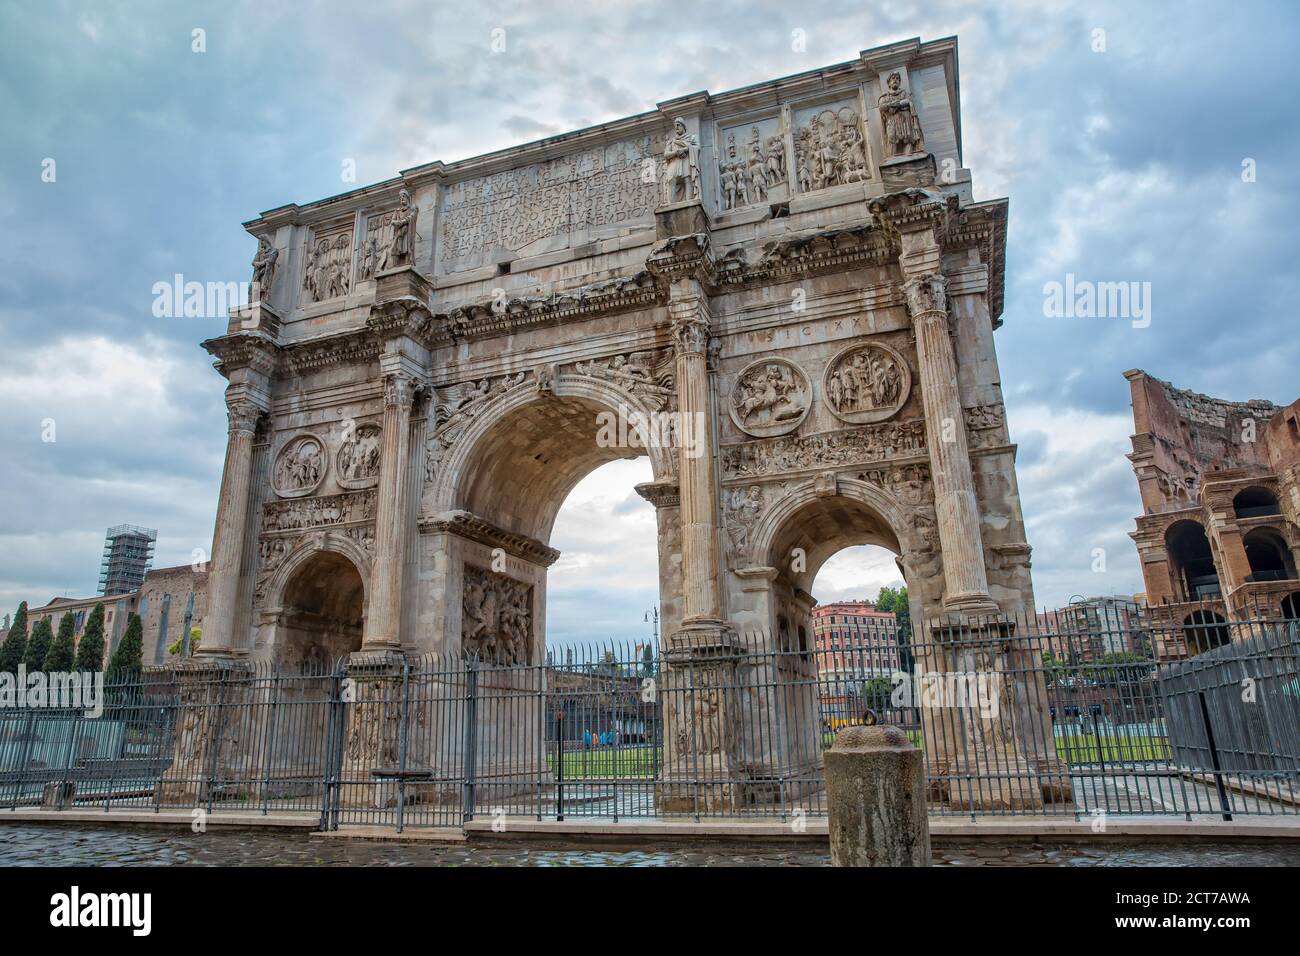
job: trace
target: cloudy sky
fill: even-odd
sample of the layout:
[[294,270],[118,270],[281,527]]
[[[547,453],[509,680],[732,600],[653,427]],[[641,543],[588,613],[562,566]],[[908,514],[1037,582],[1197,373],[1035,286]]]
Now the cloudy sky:
[[[1129,531],[1140,505],[1126,453],[1131,424],[1124,370],[1133,367],[1227,399],[1293,400],[1300,349],[1293,310],[1299,293],[1291,233],[1300,216],[1297,190],[1297,9],[1294,3],[1189,4],[1024,2],[594,3],[294,3],[40,2],[0,11],[0,554],[0,606],[94,592],[104,528],[122,522],[159,528],[157,566],[186,562],[210,540],[225,434],[222,385],[197,342],[221,331],[217,320],[153,318],[151,286],[178,273],[200,281],[246,280],[254,244],[238,224],[266,208],[340,193],[343,162],[354,160],[360,184],[433,159],[453,160],[652,108],[657,101],[703,89],[716,92],[856,57],[860,50],[904,38],[959,36],[965,155],[978,198],[1011,197],[1005,323],[997,339],[1040,604],[1056,605],[1078,594],[1131,593],[1142,587]],[[653,516],[630,487],[649,475],[644,463],[618,462],[589,476],[567,503],[552,542],[566,553],[552,575],[549,629],[554,638],[640,636],[655,598]],[[1045,318],[1043,285],[1066,278],[1151,283],[1151,321]],[[897,577],[887,556],[845,553],[821,573],[818,597],[868,596]],[[1106,549],[1106,571],[1091,570],[1096,547]]]

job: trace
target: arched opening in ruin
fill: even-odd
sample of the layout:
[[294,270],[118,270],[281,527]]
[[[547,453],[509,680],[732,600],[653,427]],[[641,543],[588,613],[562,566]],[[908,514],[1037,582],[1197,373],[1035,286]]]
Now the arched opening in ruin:
[[617,657],[629,657],[649,645],[653,660],[655,622],[659,606],[659,574],[655,507],[634,491],[636,486],[654,479],[647,457],[605,463],[583,477],[566,497],[557,514],[549,543],[561,554],[548,573],[545,630],[548,651],[559,660],[581,660],[593,643],[609,645]]
[[1280,608],[1283,619],[1290,621],[1300,621],[1300,590],[1290,594],[1283,598],[1280,604]]
[[880,513],[862,501],[842,494],[814,496],[799,505],[783,521],[772,538],[768,551],[768,564],[778,571],[772,582],[773,635],[777,649],[811,655],[814,650],[814,584],[823,568],[836,555],[850,548],[870,546],[896,556],[903,552],[896,533]]
[[1200,523],[1190,520],[1180,520],[1171,525],[1165,536],[1166,550],[1169,558],[1171,577],[1175,580],[1184,600],[1191,601],[1218,596],[1220,592],[1220,583],[1209,541],[1204,528]]
[[[910,618],[904,597],[906,585],[897,561],[897,553],[881,545],[850,545],[827,559],[816,575],[811,592],[817,603],[813,610],[813,636],[822,722],[837,730],[844,725],[898,721],[891,707],[894,674],[913,667],[909,648]],[[883,596],[885,600],[877,607],[877,600]]]
[[364,583],[357,567],[346,556],[330,551],[321,551],[306,558],[293,572],[283,589],[279,634],[277,638],[277,658],[282,667],[319,672],[331,666],[342,656],[361,650],[365,607]]
[[1249,582],[1262,582],[1294,579],[1296,575],[1295,562],[1290,550],[1282,536],[1272,529],[1258,528],[1247,533],[1242,540],[1250,569]]
[[[548,393],[519,387],[480,412],[436,486],[433,511],[451,510],[472,516],[473,529],[458,537],[449,600],[461,602],[448,610],[454,640],[458,628],[461,650],[502,663],[540,663],[546,656],[552,587],[557,587],[559,638],[566,644],[638,635],[630,627],[654,607],[659,580],[654,507],[636,495],[634,486],[666,473],[671,438],[652,421],[640,422],[626,394],[594,378],[559,376]],[[555,536],[560,510],[573,496],[577,512],[592,520],[564,524]],[[611,584],[633,594],[634,607],[621,607],[611,597]],[[593,515],[612,516],[634,512],[636,520],[612,523],[593,520]],[[617,541],[617,532],[635,529],[637,545]],[[637,555],[634,569],[612,558],[620,552]],[[648,576],[638,589],[625,577],[628,572]],[[574,493],[589,475],[592,482]]]
[[1249,518],[1270,515],[1276,515],[1280,513],[1277,497],[1265,487],[1252,486],[1238,493],[1233,500],[1234,514],[1239,518]]
[[1183,632],[1188,656],[1193,656],[1230,643],[1230,634],[1225,617],[1216,612],[1203,609],[1199,609],[1190,613],[1183,621]]

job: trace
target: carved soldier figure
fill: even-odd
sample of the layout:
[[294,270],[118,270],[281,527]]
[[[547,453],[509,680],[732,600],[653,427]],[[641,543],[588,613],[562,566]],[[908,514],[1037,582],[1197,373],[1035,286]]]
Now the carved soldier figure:
[[914,104],[909,94],[901,89],[901,76],[896,70],[887,78],[887,90],[879,98],[878,103],[884,126],[886,148],[890,156],[902,156],[924,151],[923,137],[919,121],[915,114]]
[[252,280],[253,286],[253,300],[257,301],[270,294],[274,279],[277,261],[279,253],[272,245],[268,236],[263,234],[258,237],[258,250],[252,262],[253,272]]
[[700,194],[698,161],[699,145],[696,137],[688,133],[685,121],[679,117],[674,122],[673,132],[665,144],[663,156],[664,168],[662,181],[663,191],[664,205],[698,198]]
[[391,215],[389,221],[391,232],[389,243],[385,251],[381,269],[391,269],[400,265],[413,263],[413,256],[416,222],[418,211],[412,203],[410,193],[404,189],[399,192],[399,207]]

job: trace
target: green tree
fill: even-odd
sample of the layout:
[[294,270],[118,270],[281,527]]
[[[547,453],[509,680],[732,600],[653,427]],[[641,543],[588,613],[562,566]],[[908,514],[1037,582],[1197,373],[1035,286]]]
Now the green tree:
[[104,627],[105,609],[102,602],[96,604],[90,615],[78,646],[73,670],[83,672],[98,672],[103,669],[104,647]]
[[108,669],[109,673],[117,674],[138,670],[142,664],[143,643],[142,638],[142,622],[139,614],[130,614],[127,626],[121,640],[113,654]]
[[1114,685],[1140,682],[1151,677],[1154,666],[1154,662],[1141,654],[1131,651],[1107,653],[1096,660],[1088,669],[1088,676],[1101,685]]
[[71,612],[65,612],[60,619],[60,625],[57,635],[50,645],[41,668],[48,673],[71,671],[75,654],[75,615]]
[[27,644],[27,602],[20,603],[8,633],[4,641],[0,646],[0,673],[16,673],[18,666],[22,662]]
[[903,670],[909,672],[913,670],[910,646],[911,630],[909,596],[905,585],[899,588],[883,587],[879,591],[875,604],[877,610],[895,613],[897,625],[896,639],[900,649],[900,662]]
[[48,618],[39,621],[32,626],[29,640],[23,658],[23,662],[29,672],[42,670],[50,646],[53,642],[53,632]]

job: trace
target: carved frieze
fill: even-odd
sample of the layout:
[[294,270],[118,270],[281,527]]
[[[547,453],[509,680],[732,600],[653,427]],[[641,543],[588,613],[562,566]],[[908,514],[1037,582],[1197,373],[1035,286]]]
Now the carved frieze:
[[659,186],[654,177],[643,176],[643,163],[654,160],[653,139],[648,136],[598,147],[539,163],[447,185],[443,193],[439,227],[439,248],[442,261],[470,260],[464,264],[471,267],[478,258],[496,249],[518,251],[538,240],[625,223],[651,215],[658,201]]
[[721,458],[725,478],[746,478],[800,471],[828,466],[864,464],[884,460],[924,455],[926,450],[924,424],[920,418],[805,436],[785,436],[723,447]]
[[799,112],[796,118],[795,147],[797,178],[800,192],[805,193],[833,186],[864,182],[871,178],[866,142],[861,122],[856,109],[846,104]]
[[611,382],[639,400],[652,411],[663,411],[673,400],[675,375],[672,350],[666,349],[647,350],[617,355],[605,360],[593,360],[575,363],[572,370],[578,374]]
[[325,476],[328,466],[325,443],[320,438],[312,434],[302,434],[290,440],[281,450],[275,461],[272,478],[272,489],[282,498],[302,497],[311,494],[321,483]]
[[329,527],[336,525],[373,521],[375,517],[375,492],[371,490],[345,492],[340,494],[281,501],[269,501],[263,507],[261,532],[265,533]]
[[504,575],[467,564],[464,569],[462,632],[462,649],[466,654],[475,656],[480,660],[504,665],[527,663],[532,642],[532,585],[514,580]]
[[375,423],[366,423],[357,426],[341,444],[336,454],[336,481],[342,488],[355,489],[370,487],[376,484],[379,474],[381,428]]
[[740,430],[757,437],[769,437],[788,433],[797,429],[806,417],[812,404],[812,385],[807,375],[795,364],[787,360],[773,357],[759,360],[748,365],[737,376],[729,397],[728,408],[732,420]]
[[896,350],[882,344],[871,343],[847,348],[836,354],[828,364],[823,376],[823,399],[834,415],[844,421],[855,423],[872,423],[885,420],[897,414],[908,398],[911,384],[911,372],[906,362]]
[[433,481],[445,453],[474,418],[494,399],[524,384],[529,374],[522,371],[517,373],[491,377],[434,390],[432,429],[426,446],[426,481]]

